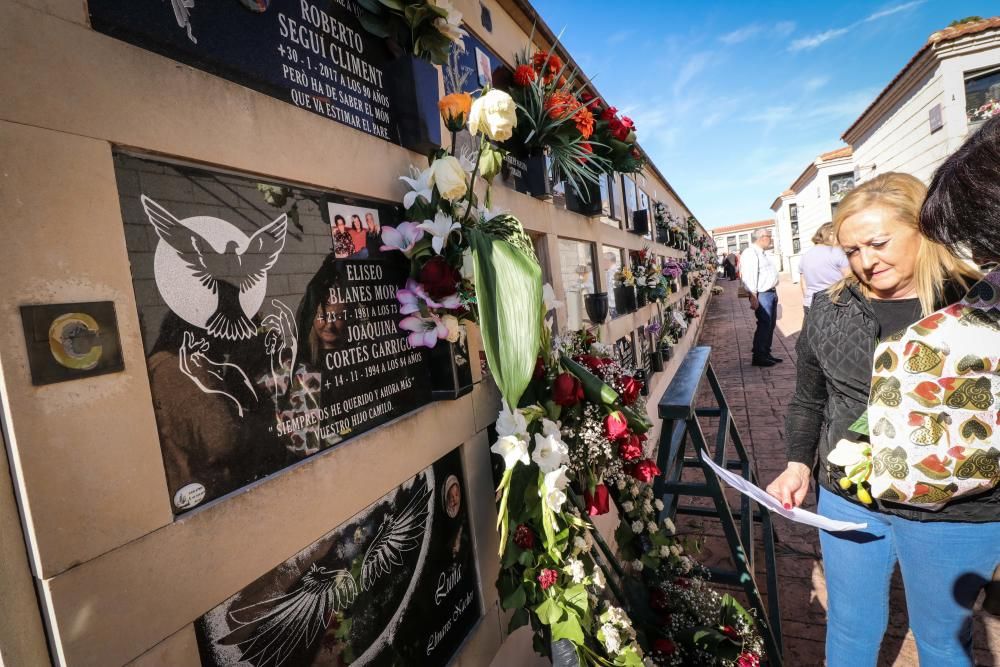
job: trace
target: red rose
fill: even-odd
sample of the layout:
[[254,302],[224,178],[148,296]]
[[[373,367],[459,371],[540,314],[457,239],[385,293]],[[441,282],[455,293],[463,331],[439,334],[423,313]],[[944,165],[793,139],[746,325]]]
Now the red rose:
[[608,121],[617,120],[616,117],[618,111],[616,107],[606,107],[601,114],[601,119]]
[[681,588],[685,588],[685,589],[690,587],[690,583],[688,579],[682,577],[678,577],[672,582],[677,586]]
[[594,95],[588,91],[585,90],[580,93],[581,102],[582,101],[585,103],[590,103],[596,99]]
[[622,379],[622,385],[621,394],[622,400],[625,405],[631,405],[635,403],[641,390],[642,384],[633,377],[629,376],[624,376]]
[[554,584],[555,584],[558,578],[558,572],[555,570],[546,568],[541,571],[537,578],[543,590],[546,590]]
[[448,264],[442,256],[436,256],[424,264],[420,272],[419,281],[431,298],[437,300],[456,294],[458,284],[461,280],[461,275],[455,268]]
[[606,514],[609,510],[609,494],[608,489],[602,482],[596,486],[593,494],[588,490],[585,491],[585,502],[587,511],[589,516],[594,516]]
[[593,148],[589,142],[581,142],[579,145],[582,150],[587,156],[582,155],[576,159],[581,164],[586,164],[590,160],[589,155],[593,153]]
[[634,478],[644,483],[650,483],[656,476],[660,475],[660,471],[656,464],[650,459],[645,459],[629,467],[628,472]]
[[655,611],[661,612],[666,611],[669,607],[669,598],[663,590],[659,589],[654,589],[650,592],[649,601],[649,607]]
[[621,120],[623,126],[630,130],[634,130],[635,126],[634,121],[630,118],[624,115]]
[[735,642],[740,642],[741,640],[740,636],[736,629],[729,625],[725,625],[721,631],[723,635]]
[[736,665],[738,667],[760,667],[760,662],[759,657],[755,654],[749,651],[741,654],[738,659]]
[[623,414],[619,411],[615,411],[606,416],[604,421],[605,435],[609,441],[615,441],[621,438],[628,433],[628,426],[627,421]]
[[584,365],[593,373],[597,373],[601,365],[601,360],[594,356],[585,354],[586,355],[580,355],[574,358],[575,361]]
[[514,75],[514,83],[520,87],[527,87],[538,78],[536,72],[530,65],[521,65],[516,68]]
[[675,644],[671,641],[667,639],[659,639],[654,642],[653,647],[655,652],[667,656],[673,655],[676,650]]
[[538,380],[542,379],[545,374],[545,366],[543,357],[540,355],[537,357],[535,369],[533,375],[533,379]]
[[613,137],[618,140],[624,142],[628,139],[631,130],[626,127],[619,119],[614,118],[609,121],[609,124]]
[[560,406],[567,407],[575,405],[584,398],[584,392],[582,384],[575,376],[564,371],[557,376],[553,385],[553,401]]
[[522,549],[527,550],[531,550],[535,545],[535,535],[531,528],[524,524],[519,524],[515,531],[514,538],[515,544]]
[[637,436],[633,434],[630,434],[619,442],[619,454],[624,461],[628,462],[632,462],[642,457],[643,451]]

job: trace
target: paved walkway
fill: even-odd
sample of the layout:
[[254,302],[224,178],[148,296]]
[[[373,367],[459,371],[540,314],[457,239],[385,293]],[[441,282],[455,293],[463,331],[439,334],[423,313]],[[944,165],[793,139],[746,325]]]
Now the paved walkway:
[[[750,366],[750,350],[755,321],[746,301],[737,299],[735,282],[719,281],[726,293],[712,298],[699,344],[713,346],[712,363],[731,407],[740,432],[764,486],[785,467],[784,421],[795,383],[795,345],[803,315],[799,286],[783,280],[779,288],[780,313],[772,353],[785,361],[769,369]],[[786,662],[789,667],[810,667],[823,665],[827,598],[816,530],[778,518],[776,522],[778,563]],[[889,624],[878,667],[917,667],[918,661],[912,634],[908,630],[904,596],[896,573],[893,589]],[[680,517],[678,531],[702,540],[701,560],[707,564],[728,565],[728,550],[716,520]],[[977,666],[1000,666],[1000,619],[979,616],[976,623],[975,634]],[[758,583],[764,584],[762,552],[758,549]],[[705,428],[708,442],[714,441],[715,424],[708,420]],[[712,401],[706,382],[700,404],[707,405]],[[804,508],[816,509],[812,493]]]

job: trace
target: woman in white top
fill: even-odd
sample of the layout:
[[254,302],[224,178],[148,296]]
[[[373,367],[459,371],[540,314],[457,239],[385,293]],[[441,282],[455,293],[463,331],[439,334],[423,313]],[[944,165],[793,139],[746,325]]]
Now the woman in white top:
[[833,223],[829,222],[820,226],[812,239],[814,246],[803,255],[800,262],[800,287],[802,291],[804,309],[807,314],[814,294],[825,290],[850,274],[849,263],[844,253],[836,243],[833,233]]

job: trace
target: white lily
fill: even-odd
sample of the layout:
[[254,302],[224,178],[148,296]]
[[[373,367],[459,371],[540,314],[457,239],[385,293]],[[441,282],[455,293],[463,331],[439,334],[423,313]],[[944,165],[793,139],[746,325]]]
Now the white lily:
[[499,207],[488,208],[484,206],[480,206],[478,209],[481,220],[485,222],[488,222],[493,219],[502,215],[508,215],[511,210]]
[[561,426],[560,422],[554,422],[543,417],[542,422],[542,434],[545,436],[552,436],[561,441]]
[[435,216],[434,220],[426,220],[417,226],[432,235],[432,246],[437,254],[441,254],[443,247],[451,233],[460,228],[460,224],[454,221],[452,217],[439,211]]
[[529,464],[529,455],[526,441],[518,437],[512,435],[508,435],[499,438],[497,442],[491,447],[491,451],[503,457],[505,464],[505,469],[509,470],[515,466],[518,462],[525,464]]
[[560,513],[567,498],[566,494],[560,490],[553,489],[545,491],[544,498],[546,504],[553,513]]
[[416,201],[418,197],[422,198],[426,203],[430,203],[432,196],[433,170],[429,168],[422,171],[411,165],[410,167],[411,177],[402,176],[398,177],[410,186],[411,191],[405,194],[403,200],[404,209],[409,209]]
[[869,443],[852,441],[842,438],[828,456],[828,461],[833,464],[849,470],[870,457],[871,453],[871,447]]
[[568,461],[568,447],[559,439],[550,435],[534,434],[535,446],[532,455],[532,459],[539,467],[543,473],[550,473],[560,467],[564,462]]
[[567,487],[569,480],[566,474],[568,469],[566,466],[562,466],[545,474],[544,479],[544,485],[547,490],[557,490],[561,491]]
[[500,437],[509,436],[515,436],[525,441],[528,439],[527,432],[527,421],[524,415],[518,410],[511,411],[506,401],[503,401],[496,423],[496,428],[497,432]]

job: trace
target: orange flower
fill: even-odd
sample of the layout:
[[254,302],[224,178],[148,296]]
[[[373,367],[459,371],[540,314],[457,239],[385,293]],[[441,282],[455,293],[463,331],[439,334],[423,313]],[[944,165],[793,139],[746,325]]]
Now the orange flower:
[[520,87],[527,87],[538,78],[534,69],[528,65],[518,65],[514,74],[514,83]]
[[540,52],[536,52],[533,57],[533,62],[535,70],[541,73],[545,70],[544,75],[549,76],[554,75],[560,71],[564,66],[562,61],[556,54]]
[[472,97],[467,93],[453,93],[441,98],[438,104],[441,115],[449,130],[454,131],[459,131],[463,129],[470,113],[472,102]]
[[575,114],[573,119],[577,129],[581,134],[584,139],[589,139],[593,134],[595,123],[594,117],[591,111],[584,106],[579,109]]
[[579,106],[579,102],[572,94],[561,91],[556,91],[544,101],[544,108],[551,119],[558,120],[566,118],[574,114],[577,110]]

